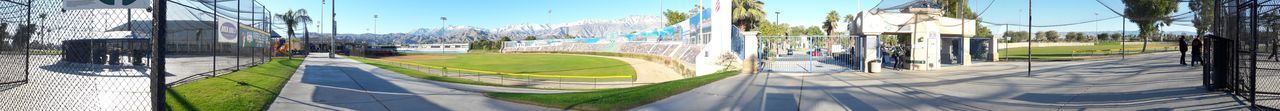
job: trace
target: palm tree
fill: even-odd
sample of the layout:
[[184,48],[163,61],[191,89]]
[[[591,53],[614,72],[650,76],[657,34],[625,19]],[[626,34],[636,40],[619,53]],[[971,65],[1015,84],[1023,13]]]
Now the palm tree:
[[739,28],[743,30],[753,30],[758,23],[763,20],[766,15],[763,9],[764,3],[758,0],[733,0],[732,23]]
[[838,13],[834,10],[832,10],[827,14],[826,19],[823,23],[823,30],[826,34],[827,36],[831,36],[831,35],[836,27],[838,20],[839,22],[841,18],[840,18]]
[[[858,27],[854,24],[856,21],[856,16],[852,15],[853,14],[849,14],[845,16],[844,17],[844,22],[845,20],[848,24],[847,28],[848,27]],[[851,35],[853,35],[853,32],[851,31],[848,33]]]
[[[297,10],[289,10],[286,12],[282,14],[276,14],[275,17],[278,18],[286,24],[287,31],[289,38],[294,38],[295,34],[295,27],[296,27],[300,24],[310,23],[312,18],[307,15],[307,11],[304,9],[299,9]],[[304,48],[308,41],[304,39]]]

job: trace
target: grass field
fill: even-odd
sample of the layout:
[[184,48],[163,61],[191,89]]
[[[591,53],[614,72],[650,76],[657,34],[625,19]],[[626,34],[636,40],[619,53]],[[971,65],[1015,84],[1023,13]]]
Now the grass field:
[[[477,85],[498,86],[504,86],[502,85],[482,82],[464,79],[458,78],[454,78],[437,76],[437,74],[433,74],[412,69],[396,66],[382,61],[372,60],[368,58],[349,56],[346,57],[348,58],[359,61],[363,63],[375,66],[379,68],[417,78],[438,81],[457,83]],[[516,87],[514,86],[506,86],[509,87]]]
[[[1035,60],[1062,61],[1077,60],[1083,60],[1082,55],[1077,55],[1072,51],[1095,50],[1113,50],[1105,53],[1119,54],[1118,49],[1122,49],[1121,45],[1115,44],[1099,44],[1101,45],[1085,46],[1066,46],[1044,47],[1037,47],[1031,48],[1031,58]],[[1023,48],[1012,48],[1000,50],[1000,57],[1007,59],[1027,59],[1027,51],[1029,48],[1021,47]],[[1176,51],[1176,44],[1150,44],[1146,53],[1159,52],[1170,50]],[[1139,43],[1138,45],[1125,45],[1126,54],[1139,54],[1142,47]]]
[[505,73],[512,73],[536,75],[578,76],[635,76],[634,68],[625,62],[619,60],[607,58],[587,56],[558,54],[513,54],[491,53],[469,53],[467,54],[414,54],[403,56],[378,58],[381,60],[395,61],[411,63],[432,66],[447,67],[453,69],[462,69],[486,71]]
[[289,78],[304,60],[300,59],[292,59],[276,58],[271,61],[257,66],[224,75],[191,82],[173,87],[165,91],[166,93],[166,102],[168,109],[176,111],[191,111],[198,110],[221,111],[253,111],[264,110],[267,104],[273,101]]
[[624,110],[650,103],[681,93],[721,79],[737,75],[739,71],[728,71],[708,75],[654,84],[627,88],[603,90],[597,91],[568,93],[550,94],[499,93],[488,93],[486,96],[503,100],[549,107],[565,109],[586,110]]

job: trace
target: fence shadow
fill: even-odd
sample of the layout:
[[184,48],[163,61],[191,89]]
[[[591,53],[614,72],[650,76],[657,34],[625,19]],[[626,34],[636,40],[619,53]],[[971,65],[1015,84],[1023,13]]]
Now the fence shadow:
[[311,97],[312,102],[356,110],[401,110],[424,109],[445,109],[445,107],[435,104],[400,86],[391,83],[387,80],[376,76],[371,72],[356,68],[350,67],[321,66],[317,65],[308,65],[305,69],[301,82],[307,84],[317,85]]

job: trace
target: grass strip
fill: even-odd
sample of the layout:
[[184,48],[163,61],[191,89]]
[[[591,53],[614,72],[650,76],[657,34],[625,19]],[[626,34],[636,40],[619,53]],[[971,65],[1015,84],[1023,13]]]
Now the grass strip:
[[202,110],[227,111],[253,111],[262,110],[276,98],[288,79],[292,76],[303,60],[299,58],[294,59],[274,58],[272,61],[242,70],[219,76],[211,77],[172,87],[164,92],[167,94],[165,102],[169,110],[181,111]]

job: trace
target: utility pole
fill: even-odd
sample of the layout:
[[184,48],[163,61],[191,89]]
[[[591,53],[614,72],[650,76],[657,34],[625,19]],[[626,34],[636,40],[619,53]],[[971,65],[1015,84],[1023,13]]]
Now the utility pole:
[[333,0],[334,3],[332,3],[331,10],[332,15],[330,20],[333,22],[331,27],[332,29],[330,45],[330,50],[329,57],[331,58],[335,58],[336,49],[337,47],[336,43],[337,35],[337,29],[336,24],[337,26],[336,15],[336,0]]
[[[1027,76],[1030,77],[1032,76],[1032,61],[1031,63],[1032,57],[1032,52],[1031,54],[1032,48],[1032,43],[1033,43],[1032,39],[1028,39],[1027,48],[1028,48],[1027,53],[1027,61],[1028,67]],[[1033,24],[1032,23],[1033,18],[1032,13],[1032,1],[1028,0],[1028,10],[1027,8],[1028,19],[1027,23],[1029,24],[1027,25],[1028,31],[1028,36],[1032,36],[1031,33]]]

